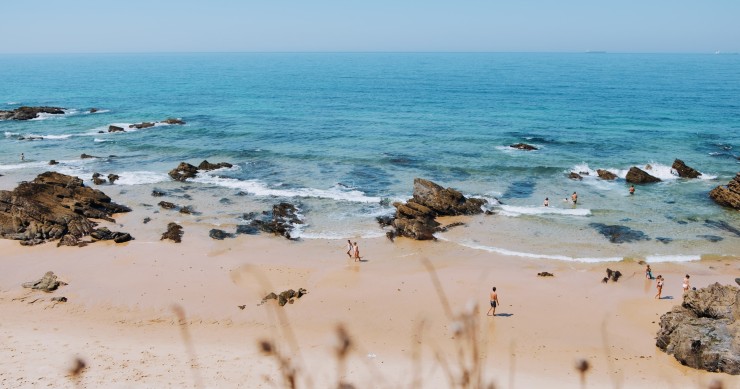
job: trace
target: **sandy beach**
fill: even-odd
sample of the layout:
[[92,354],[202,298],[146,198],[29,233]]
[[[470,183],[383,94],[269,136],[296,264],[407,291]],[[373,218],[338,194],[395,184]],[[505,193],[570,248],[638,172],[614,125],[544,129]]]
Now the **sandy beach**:
[[[210,239],[204,225],[182,221],[185,232],[182,244],[158,240],[169,220],[161,214],[148,224],[141,224],[141,213],[117,216],[118,228],[132,233],[137,240],[123,244],[100,242],[84,247],[58,247],[53,243],[24,248],[14,241],[1,240],[0,304],[3,314],[0,323],[0,386],[4,388],[29,387],[249,387],[286,387],[276,358],[261,353],[258,342],[268,339],[296,368],[299,387],[331,387],[341,381],[359,388],[453,388],[449,377],[460,377],[460,366],[468,366],[497,388],[578,387],[582,384],[574,364],[584,358],[591,366],[585,377],[586,387],[706,387],[715,379],[729,388],[738,387],[740,378],[686,368],[654,346],[660,316],[682,300],[681,280],[689,272],[693,286],[702,287],[715,282],[730,284],[740,273],[737,256],[681,263],[653,263],[654,274],[665,276],[664,299],[654,300],[655,282],[645,279],[643,265],[632,261],[595,264],[515,258],[457,246],[443,241],[425,242],[397,239],[395,244],[384,238],[359,241],[363,260],[357,263],[345,255],[345,240],[290,241],[280,237],[243,235],[221,241]],[[23,282],[35,280],[51,269],[67,284],[50,294],[20,287]],[[265,294],[304,287],[308,294],[281,308],[274,299],[261,303]],[[494,318],[486,316],[490,286],[497,286],[501,303]],[[337,358],[339,325],[347,331],[351,346],[345,358]],[[625,274],[618,282],[602,283],[607,267]],[[78,375],[69,374],[78,357],[87,367]],[[64,304],[49,301],[59,295],[69,298]],[[537,277],[542,270],[554,273],[554,277]]]

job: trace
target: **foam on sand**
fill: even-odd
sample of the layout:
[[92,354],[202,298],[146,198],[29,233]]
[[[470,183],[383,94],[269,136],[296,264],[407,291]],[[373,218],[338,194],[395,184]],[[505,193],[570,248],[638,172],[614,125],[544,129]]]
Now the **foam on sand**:
[[501,215],[506,216],[515,217],[523,215],[546,215],[550,214],[554,215],[577,216],[587,216],[591,215],[591,210],[586,208],[557,208],[552,206],[548,207],[541,206],[531,207],[523,206],[501,205]]
[[[622,261],[623,257],[579,257],[573,257],[562,255],[554,255],[531,253],[521,252],[495,247],[482,245],[480,244],[468,241],[463,241],[458,243],[459,245],[473,249],[496,253],[508,256],[520,257],[536,259],[541,259],[556,260],[572,262],[597,263],[604,262],[615,262]],[[438,237],[441,241],[446,239]]]

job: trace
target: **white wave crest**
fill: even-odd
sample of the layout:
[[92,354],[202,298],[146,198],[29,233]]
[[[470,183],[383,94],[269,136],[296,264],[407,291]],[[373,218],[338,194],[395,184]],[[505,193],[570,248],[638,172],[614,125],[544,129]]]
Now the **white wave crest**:
[[4,165],[0,164],[0,171],[5,171],[22,169],[27,168],[36,168],[48,166],[48,162],[44,161],[39,161],[37,162],[26,162],[19,164],[8,164]]
[[496,253],[504,255],[537,259],[546,259],[576,262],[594,263],[605,262],[616,262],[624,260],[620,257],[592,257],[594,258],[586,257],[572,257],[561,255],[554,255],[520,252],[489,246],[479,244],[467,241],[458,242],[459,245],[473,249]]
[[146,171],[133,171],[129,172],[125,172],[119,173],[119,179],[115,181],[114,185],[134,185],[151,184],[170,181],[170,177],[165,173]]
[[549,214],[573,216],[587,216],[591,215],[591,210],[586,208],[582,208],[566,209],[562,208],[538,206],[534,207],[503,205],[502,204],[500,214],[504,216],[509,216],[514,217],[522,215],[544,215]]
[[8,138],[17,136],[21,135],[19,133],[9,132],[10,131],[5,131],[4,134],[6,138]]
[[368,203],[378,203],[382,199],[379,197],[371,197],[367,196],[361,191],[349,189],[339,186],[335,186],[329,189],[304,188],[284,189],[271,188],[264,183],[257,180],[251,180],[243,181],[238,179],[218,177],[205,173],[199,173],[195,178],[190,181],[194,182],[215,185],[240,190],[258,196],[273,196],[290,198],[295,197],[322,198],[330,199],[341,201]]
[[697,261],[701,259],[701,255],[654,255],[645,257],[645,261],[650,263],[667,262],[684,262]]
[[94,138],[94,142],[99,143],[105,142],[109,142],[111,140],[96,138]]

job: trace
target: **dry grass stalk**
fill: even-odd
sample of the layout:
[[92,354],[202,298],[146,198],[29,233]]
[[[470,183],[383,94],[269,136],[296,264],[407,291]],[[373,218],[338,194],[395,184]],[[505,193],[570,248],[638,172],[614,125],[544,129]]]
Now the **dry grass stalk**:
[[85,361],[78,356],[73,363],[73,365],[68,372],[68,376],[76,388],[81,386],[82,376],[84,372],[87,367],[87,365]]

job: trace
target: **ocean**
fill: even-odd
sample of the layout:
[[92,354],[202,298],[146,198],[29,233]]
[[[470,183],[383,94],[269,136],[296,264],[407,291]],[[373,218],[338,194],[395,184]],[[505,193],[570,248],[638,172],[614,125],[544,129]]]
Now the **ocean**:
[[[386,235],[374,218],[394,212],[389,202],[409,199],[417,176],[489,201],[488,208],[496,214],[467,217],[467,224],[436,236],[465,247],[523,257],[581,261],[602,261],[626,258],[654,261],[679,261],[738,255],[740,244],[740,213],[715,205],[707,194],[713,187],[726,184],[740,169],[740,56],[701,54],[373,53],[204,53],[178,54],[0,55],[0,109],[46,105],[66,108],[65,115],[44,115],[31,121],[0,121],[0,172],[4,190],[49,169],[78,176],[91,185],[92,173],[119,174],[120,181],[98,187],[116,201],[133,207],[159,202],[149,194],[156,189],[169,193],[166,200],[194,207],[193,221],[229,229],[243,223],[244,213],[265,211],[280,200],[297,204],[305,223],[293,234],[301,239],[367,239]],[[166,173],[183,161],[196,165],[203,160],[232,163],[235,167],[201,174],[187,183],[173,182]],[[631,166],[647,168],[661,183],[637,186],[636,195],[629,195],[625,175]],[[676,157],[703,173],[700,179],[679,179],[670,169]],[[161,125],[139,130],[128,129],[128,124],[172,118],[184,119],[185,125]],[[614,244],[601,232],[618,225],[632,240]],[[596,169],[606,169],[621,177],[613,182],[596,178]],[[508,146],[522,141],[540,148],[535,151],[514,150]],[[125,127],[125,132],[107,133],[109,124]],[[565,201],[575,191],[579,195],[576,207]],[[583,180],[568,179],[569,172],[580,172]],[[82,153],[101,157],[81,160]],[[547,197],[551,207],[541,206]]]

